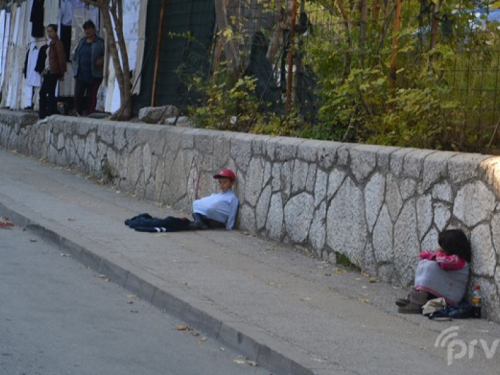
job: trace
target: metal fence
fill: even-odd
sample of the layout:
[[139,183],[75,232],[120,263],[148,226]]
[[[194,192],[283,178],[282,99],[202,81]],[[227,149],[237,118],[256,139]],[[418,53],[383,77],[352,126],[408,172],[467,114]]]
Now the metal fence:
[[[328,103],[328,97],[320,93],[326,82],[335,80],[339,86],[355,69],[367,71],[376,67],[386,79],[382,84],[392,90],[420,87],[425,80],[425,70],[429,69],[446,91],[446,99],[455,102],[455,110],[449,120],[455,128],[454,135],[462,133],[460,142],[468,143],[467,150],[482,151],[492,140],[500,112],[499,94],[500,46],[500,11],[479,8],[475,2],[464,0],[446,8],[440,1],[422,0],[418,2],[403,2],[399,0],[377,1],[333,1],[278,0],[272,1],[250,0],[216,0],[214,4],[225,4],[227,28],[223,29],[216,16],[212,29],[204,27],[210,34],[203,38],[206,48],[197,50],[199,61],[205,60],[208,64],[199,64],[209,77],[224,64],[238,62],[239,75],[250,74],[258,79],[257,94],[260,101],[265,102],[277,113],[285,115],[294,110],[298,111],[306,121],[314,125],[319,121],[318,114]],[[226,48],[229,42],[237,53],[232,57]],[[196,95],[185,87],[185,92],[176,98]],[[465,139],[472,128],[476,133],[476,139]],[[475,142],[479,145],[477,150],[472,146]],[[206,40],[213,41],[207,47]]]

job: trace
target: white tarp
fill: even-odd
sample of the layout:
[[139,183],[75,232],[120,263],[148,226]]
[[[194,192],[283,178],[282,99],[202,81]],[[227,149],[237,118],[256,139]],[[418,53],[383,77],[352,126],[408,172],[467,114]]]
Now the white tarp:
[[[147,13],[147,1],[135,0],[123,0],[123,13],[124,37],[128,53],[130,70],[133,70],[132,81],[133,93],[137,95],[140,91],[140,73],[142,68],[145,40],[145,16]],[[109,70],[107,79],[106,98],[105,110],[108,112],[114,112],[120,108],[120,93],[112,61],[109,59]]]

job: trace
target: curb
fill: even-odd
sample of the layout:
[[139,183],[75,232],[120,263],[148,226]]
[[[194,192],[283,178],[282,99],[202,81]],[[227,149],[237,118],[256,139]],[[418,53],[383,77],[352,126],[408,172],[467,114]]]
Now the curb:
[[105,276],[115,283],[139,296],[140,298],[171,315],[182,320],[191,326],[228,347],[235,350],[261,366],[277,374],[298,375],[307,375],[346,374],[350,372],[324,361],[312,360],[312,354],[305,352],[271,336],[263,330],[259,330],[236,317],[231,316],[217,308],[210,300],[203,300],[198,297],[190,296],[188,291],[172,285],[144,271],[130,263],[117,258],[112,260],[105,258],[93,252],[83,245],[77,243],[12,209],[0,202],[0,209],[3,215],[7,216],[18,225],[30,230],[43,239],[70,253],[73,258],[93,270]]

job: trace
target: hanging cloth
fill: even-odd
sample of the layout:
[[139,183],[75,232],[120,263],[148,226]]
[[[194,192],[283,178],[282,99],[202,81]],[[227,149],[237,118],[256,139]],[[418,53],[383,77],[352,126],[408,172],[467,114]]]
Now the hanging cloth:
[[40,38],[44,37],[45,33],[44,22],[44,0],[34,0],[31,11],[30,20],[32,24],[32,29],[31,36],[36,38]]

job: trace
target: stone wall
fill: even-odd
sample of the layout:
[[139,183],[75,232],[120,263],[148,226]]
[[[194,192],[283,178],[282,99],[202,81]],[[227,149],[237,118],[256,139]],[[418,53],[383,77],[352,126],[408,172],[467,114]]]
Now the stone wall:
[[223,167],[233,168],[237,175],[236,191],[240,199],[238,225],[240,229],[294,245],[301,249],[333,262],[345,257],[363,270],[384,280],[400,285],[411,285],[420,248],[436,248],[438,232],[446,228],[460,227],[470,236],[473,249],[473,282],[481,284],[485,297],[487,315],[500,322],[500,268],[498,264],[500,249],[500,158],[483,155],[389,147],[383,147],[254,135],[132,123],[122,123],[58,116],[51,118],[46,124],[32,125],[36,119],[26,114],[0,111],[0,146],[10,149],[113,181],[120,189],[189,212],[193,199],[217,190],[211,175]]

